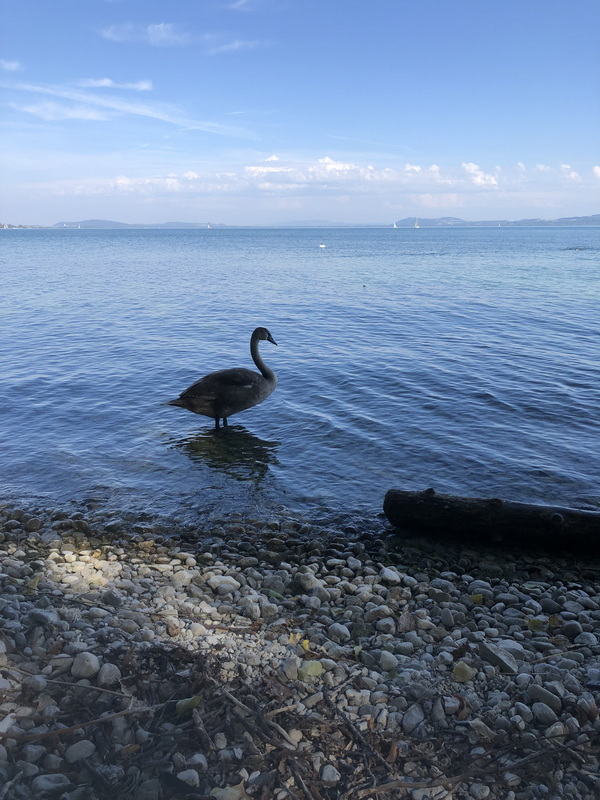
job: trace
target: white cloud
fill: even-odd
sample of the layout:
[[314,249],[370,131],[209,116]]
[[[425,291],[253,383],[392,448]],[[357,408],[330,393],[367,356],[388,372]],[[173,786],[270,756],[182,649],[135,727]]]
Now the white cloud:
[[192,208],[203,202],[220,204],[243,215],[243,208],[264,206],[265,212],[282,207],[303,209],[304,214],[318,207],[325,213],[334,213],[333,208],[353,208],[362,220],[369,218],[359,209],[368,209],[371,220],[385,219],[392,209],[400,216],[428,216],[453,215],[477,219],[488,213],[488,218],[504,215],[509,217],[566,215],[562,210],[587,193],[592,196],[600,176],[600,166],[587,168],[587,182],[566,181],[559,164],[548,173],[541,173],[534,167],[523,170],[515,163],[492,176],[496,181],[493,192],[482,193],[482,185],[476,180],[487,173],[472,161],[443,168],[435,164],[406,172],[404,165],[393,167],[328,156],[310,159],[267,155],[260,157],[255,153],[253,159],[234,166],[204,172],[192,159],[176,168],[153,171],[148,158],[131,158],[127,171],[116,169],[106,177],[73,178],[38,186],[41,190],[65,197],[105,197],[109,203],[119,196],[125,202],[176,203],[178,208]]
[[419,173],[422,169],[421,166],[415,165],[413,165],[409,163],[407,163],[403,169],[407,172],[415,172]]
[[471,177],[472,183],[477,186],[497,186],[498,184],[497,179],[493,175],[484,173],[478,165],[472,162],[462,163],[463,168]]
[[577,182],[581,182],[581,177],[570,165],[564,164],[561,167],[561,171],[564,177],[571,181]]
[[114,25],[99,31],[102,36],[108,40],[121,43],[126,42],[143,42],[153,46],[165,47],[172,46],[181,46],[189,44],[192,38],[189,33],[180,31],[171,23],[161,23],[144,26],[128,23],[121,25]]
[[153,89],[153,83],[149,80],[143,80],[135,82],[130,82],[120,83],[108,78],[103,78],[99,79],[82,79],[77,81],[76,85],[85,88],[105,88],[128,89],[132,89],[138,91],[149,91]]
[[10,72],[13,71],[17,71],[23,69],[22,65],[17,61],[8,61],[4,59],[0,59],[0,69]]

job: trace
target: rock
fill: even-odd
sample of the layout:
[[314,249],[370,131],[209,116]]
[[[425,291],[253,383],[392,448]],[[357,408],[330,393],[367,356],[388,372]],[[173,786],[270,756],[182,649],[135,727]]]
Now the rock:
[[71,667],[71,673],[73,677],[79,679],[92,677],[98,673],[100,669],[100,662],[97,656],[90,652],[85,651],[80,653],[75,657]]
[[388,567],[383,567],[380,572],[379,576],[381,581],[388,584],[393,585],[397,585],[401,583],[403,576],[398,573],[395,569]]
[[582,646],[595,647],[598,645],[598,637],[594,634],[590,632],[583,632],[574,637],[574,644]]
[[88,740],[79,740],[67,748],[65,752],[65,758],[67,762],[71,764],[81,760],[90,756],[96,751],[96,747],[94,743]]
[[394,634],[396,631],[396,622],[394,618],[390,616],[378,620],[375,624],[376,629],[381,633],[390,634]]
[[227,575],[213,575],[207,582],[211,589],[219,594],[228,594],[238,590],[242,585],[232,577]]
[[310,572],[305,572],[297,573],[296,577],[296,581],[300,584],[301,588],[306,592],[310,592],[316,588],[322,586],[322,582],[315,576],[313,572],[309,571]]
[[39,761],[46,753],[46,747],[40,745],[30,744],[26,744],[23,748],[22,752],[22,756],[25,761],[32,763]]
[[531,708],[536,719],[541,725],[550,726],[559,720],[556,714],[549,705],[543,702],[534,702]]
[[334,641],[339,642],[344,642],[350,639],[351,635],[348,627],[340,623],[334,623],[328,627],[328,634],[330,638]]
[[319,660],[306,660],[302,664],[298,669],[298,678],[303,681],[305,681],[309,678],[315,678],[321,675],[323,671],[323,666]]
[[447,629],[450,630],[454,627],[454,616],[450,608],[444,607],[441,612],[440,617],[441,624]]
[[455,665],[452,671],[452,679],[458,682],[465,683],[473,679],[476,674],[476,670],[463,661],[458,661]]
[[35,693],[39,693],[43,692],[46,688],[48,684],[46,678],[42,675],[34,675],[25,679],[23,683],[30,690]]
[[289,681],[293,681],[298,679],[298,671],[300,666],[302,662],[298,657],[294,656],[285,659],[282,664],[282,670],[285,676]]
[[387,672],[398,668],[398,660],[395,655],[389,652],[384,650],[381,654],[380,659],[380,667],[382,671]]
[[482,641],[479,645],[479,654],[482,659],[499,668],[502,673],[516,674],[518,671],[518,666],[515,658],[507,649],[498,647],[487,641]]
[[339,771],[330,764],[323,766],[321,773],[321,780],[325,783],[329,785],[333,785],[337,783],[341,780],[341,775]]
[[153,778],[145,781],[138,786],[134,796],[134,800],[160,800],[162,795],[161,784],[158,779]]
[[27,616],[27,621],[32,625],[44,625],[48,626],[56,624],[61,620],[57,612],[53,609],[45,609],[35,608],[30,610]]
[[198,773],[195,769],[188,769],[177,773],[177,778],[181,781],[192,787],[198,787],[200,784],[200,777]]
[[118,607],[123,604],[123,598],[121,594],[114,589],[109,589],[104,591],[101,597],[103,603],[111,606]]
[[557,714],[561,713],[563,705],[562,700],[557,695],[541,686],[532,682],[528,688],[527,693],[532,700],[544,703],[552,709]]
[[121,677],[121,671],[116,665],[107,662],[103,664],[98,672],[96,681],[98,686],[104,687],[108,688],[119,684]]
[[65,774],[44,774],[35,776],[30,784],[34,797],[54,797],[67,790],[72,785],[70,780]]
[[408,708],[403,717],[402,722],[402,730],[408,735],[412,734],[423,721],[424,721],[425,717],[424,711],[422,707],[419,703],[414,703]]

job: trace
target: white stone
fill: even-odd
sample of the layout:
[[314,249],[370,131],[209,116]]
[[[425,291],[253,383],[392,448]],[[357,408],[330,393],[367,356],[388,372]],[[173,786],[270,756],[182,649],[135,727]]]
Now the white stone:
[[232,592],[237,590],[240,588],[241,584],[231,576],[219,575],[213,575],[208,581],[209,587],[220,594]]
[[92,677],[98,673],[100,669],[100,662],[98,658],[95,654],[86,651],[78,654],[74,659],[71,668],[71,672],[72,676],[79,679]]
[[101,666],[97,676],[97,685],[106,688],[117,685],[121,678],[121,671],[117,666],[111,663],[106,663]]
[[380,580],[385,583],[392,585],[397,585],[402,582],[403,576],[396,570],[392,568],[388,567],[383,567],[379,574]]

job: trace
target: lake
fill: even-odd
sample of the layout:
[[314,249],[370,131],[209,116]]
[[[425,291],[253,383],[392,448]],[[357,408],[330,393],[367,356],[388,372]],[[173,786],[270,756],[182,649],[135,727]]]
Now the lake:
[[[2,346],[0,488],[3,498],[54,505],[93,498],[110,507],[190,518],[204,513],[257,512],[283,506],[302,513],[322,509],[377,513],[388,488],[419,489],[598,509],[600,505],[600,228],[426,228],[414,229],[280,229],[142,230],[37,229],[0,231],[2,247],[0,319]],[[229,366],[251,366],[248,338],[256,325],[267,326],[279,345],[262,342],[261,354],[278,375],[278,389],[261,405],[230,418],[228,432],[214,432],[212,420],[163,404],[208,372]]]

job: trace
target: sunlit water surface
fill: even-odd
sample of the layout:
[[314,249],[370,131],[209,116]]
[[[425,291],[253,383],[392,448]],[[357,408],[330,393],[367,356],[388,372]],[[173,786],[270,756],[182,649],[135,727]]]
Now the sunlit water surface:
[[[199,512],[254,511],[284,505],[293,509],[379,511],[387,488],[436,489],[443,492],[595,508],[600,507],[600,301],[600,228],[394,229],[314,230],[2,230],[0,321],[3,349],[0,407],[3,432],[0,490],[6,499],[42,498],[47,505],[93,497],[118,508],[192,517]],[[164,404],[202,375],[227,366],[250,366],[249,335],[256,325],[267,325],[279,345],[261,344],[262,356],[278,374],[279,387],[264,404],[231,418],[228,433],[216,434],[210,420]]]

